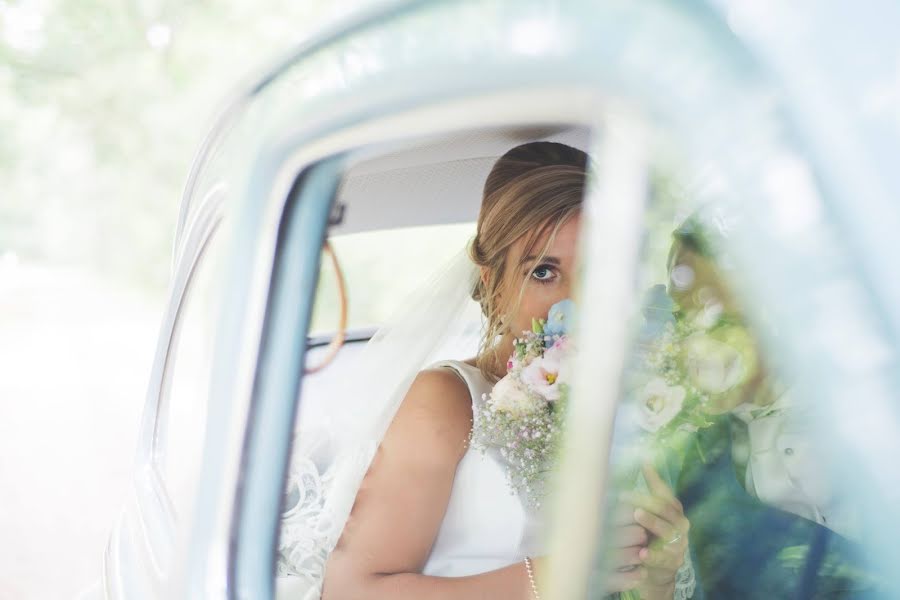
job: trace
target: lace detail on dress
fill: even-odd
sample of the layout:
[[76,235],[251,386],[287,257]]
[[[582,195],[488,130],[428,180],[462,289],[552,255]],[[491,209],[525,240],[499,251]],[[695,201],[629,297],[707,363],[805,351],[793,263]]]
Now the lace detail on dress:
[[285,493],[285,510],[282,516],[281,529],[277,551],[276,576],[300,578],[293,582],[294,596],[298,600],[318,600],[321,594],[326,562],[337,543],[355,498],[358,485],[367,470],[375,451],[375,444],[363,444],[340,456],[329,456],[326,446],[309,431],[303,442],[294,454],[291,461]]
[[285,503],[286,509],[282,516],[281,532],[278,550],[277,576],[295,575],[312,581],[321,576],[327,557],[327,537],[332,525],[324,506],[325,490],[328,480],[319,473],[314,463],[306,457],[296,457],[291,466],[286,492]]
[[685,552],[685,559],[683,564],[676,573],[674,600],[687,600],[693,597],[696,586],[695,572],[693,567],[690,550],[688,547]]

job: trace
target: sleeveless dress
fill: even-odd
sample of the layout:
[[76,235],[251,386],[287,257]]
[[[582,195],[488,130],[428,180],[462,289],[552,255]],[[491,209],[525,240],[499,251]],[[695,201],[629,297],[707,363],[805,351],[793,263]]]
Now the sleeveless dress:
[[[468,448],[458,466],[446,512],[437,537],[423,571],[425,575],[457,577],[482,573],[520,562],[527,557],[543,555],[542,516],[522,503],[507,482],[506,464],[498,451]],[[484,402],[483,396],[491,391],[493,385],[485,379],[478,368],[461,361],[443,361],[431,366],[452,369],[464,380],[469,389],[474,408]],[[676,574],[673,600],[689,600],[695,596],[696,586],[695,574],[689,550],[685,553],[685,562]]]
[[[526,506],[507,482],[507,464],[496,449],[481,450],[469,447],[458,464],[446,510],[436,538],[422,571],[425,576],[460,577],[487,572],[523,561],[526,556],[534,557],[545,554],[542,544],[543,519],[541,514]],[[324,500],[321,494],[308,494],[298,505],[305,508],[291,510],[283,522],[278,575],[276,579],[276,599],[281,600],[319,600],[321,593],[322,575],[328,549],[333,546],[316,537]],[[483,377],[479,369],[461,361],[441,361],[431,367],[451,369],[467,384],[474,408],[484,402],[483,396],[491,391],[493,385]],[[694,573],[688,553],[686,563],[677,574],[674,600],[688,600],[694,593]],[[295,478],[318,473],[310,461],[294,461]],[[320,489],[314,485],[306,485],[303,489]]]
[[[457,577],[487,572],[521,561],[527,556],[539,555],[539,516],[526,508],[507,483],[506,468],[498,452],[468,448],[458,466],[447,508],[435,542],[422,573],[427,575]],[[483,395],[489,393],[492,387],[477,368],[461,361],[443,361],[432,366],[452,369],[468,386],[474,407],[483,402]]]
[[[508,484],[505,463],[498,451],[468,448],[458,465],[444,517],[422,573],[431,576],[458,577],[487,572],[522,561],[527,556],[538,556],[544,553],[537,544],[540,519],[525,508]],[[276,599],[281,600],[320,600],[324,570],[329,554],[341,532],[332,525],[333,510],[329,506],[329,486],[335,485],[335,467],[324,468],[315,462],[315,455],[300,453],[292,458],[286,503],[289,508],[282,516],[276,583]],[[482,396],[493,388],[477,368],[460,361],[444,361],[431,366],[451,369],[467,384],[473,404],[484,402]],[[362,452],[355,462],[367,466],[373,451]],[[347,466],[331,457],[322,464]]]

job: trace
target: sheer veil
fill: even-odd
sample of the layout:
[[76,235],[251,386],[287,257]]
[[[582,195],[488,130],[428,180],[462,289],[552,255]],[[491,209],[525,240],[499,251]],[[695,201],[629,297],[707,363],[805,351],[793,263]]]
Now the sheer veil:
[[349,369],[342,373],[337,393],[329,397],[307,397],[303,393],[287,484],[277,562],[277,597],[301,600],[314,600],[320,597],[325,564],[340,537],[363,479],[378,447],[402,400],[418,372],[436,360],[469,357],[475,354],[482,327],[481,311],[471,296],[479,271],[462,249],[457,255],[425,281],[376,332]]

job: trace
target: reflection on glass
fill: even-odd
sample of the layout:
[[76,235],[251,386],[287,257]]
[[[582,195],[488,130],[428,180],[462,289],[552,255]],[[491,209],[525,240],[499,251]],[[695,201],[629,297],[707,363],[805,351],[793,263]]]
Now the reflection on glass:
[[[790,373],[773,359],[775,353],[759,340],[777,340],[776,332],[768,331],[764,307],[748,306],[737,285],[741,278],[722,256],[727,239],[698,212],[674,231],[667,264],[668,282],[652,287],[643,299],[643,312],[623,390],[624,398],[616,426],[613,455],[616,472],[609,509],[614,523],[616,514],[633,510],[636,522],[644,506],[671,493],[670,505],[683,508],[684,520],[674,511],[666,522],[644,527],[650,535],[649,553],[662,561],[684,552],[685,564],[693,565],[697,598],[837,598],[884,597],[885,582],[864,559],[860,506],[849,489],[835,479],[814,402],[798,393]],[[604,561],[611,553],[610,541],[604,541]]]

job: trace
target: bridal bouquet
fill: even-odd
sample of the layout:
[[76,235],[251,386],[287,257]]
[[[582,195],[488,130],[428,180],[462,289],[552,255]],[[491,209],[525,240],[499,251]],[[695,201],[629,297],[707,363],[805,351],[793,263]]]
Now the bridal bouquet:
[[545,475],[550,469],[559,448],[569,384],[568,357],[572,351],[572,345],[567,332],[573,307],[571,300],[564,300],[551,307],[547,319],[533,319],[531,331],[525,331],[514,343],[514,351],[507,363],[507,374],[497,382],[491,392],[483,396],[483,402],[475,406],[472,439],[475,446],[485,451],[490,447],[497,448],[509,466],[507,473],[511,488],[521,494],[523,499],[534,507],[539,507],[543,496]]
[[[642,433],[633,448],[639,454],[677,449],[690,433],[712,425],[711,415],[719,412],[717,401],[748,380],[756,370],[756,357],[752,341],[743,327],[718,318],[675,318],[674,306],[664,306],[645,312],[647,319],[638,343],[636,360],[625,381],[629,394],[622,411]],[[472,443],[480,449],[496,448],[508,464],[507,476],[511,487],[533,506],[538,507],[544,494],[545,478],[560,448],[570,381],[569,364],[574,349],[568,331],[574,306],[569,299],[551,306],[547,319],[533,320],[531,331],[524,332],[514,343],[514,351],[507,363],[507,373],[474,409]],[[661,297],[668,299],[662,286]]]
[[[749,380],[756,371],[757,364],[753,341],[744,327],[721,316],[721,307],[712,306],[692,315],[680,314],[663,286],[653,286],[644,303],[644,321],[630,368],[626,374],[626,399],[622,407],[623,425],[637,435],[624,435],[626,456],[620,456],[617,468],[618,485],[648,491],[638,465],[651,457],[656,467],[663,467],[663,477],[672,476],[667,458],[674,453],[684,459],[684,444],[694,438],[693,433],[714,424],[711,418],[729,398],[741,395],[732,393]],[[686,554],[684,564],[676,576],[683,593],[676,592],[676,597],[691,597],[695,584],[690,555]],[[640,600],[641,594],[635,589],[616,594],[617,600]]]
[[657,307],[655,313],[644,310],[648,317],[638,345],[637,368],[632,372],[628,386],[631,390],[633,416],[636,424],[646,433],[645,440],[658,447],[672,447],[680,434],[693,432],[711,425],[710,415],[721,412],[720,400],[734,389],[745,384],[757,370],[757,360],[752,340],[744,327],[712,314],[701,314],[686,318],[675,319],[674,306]]

